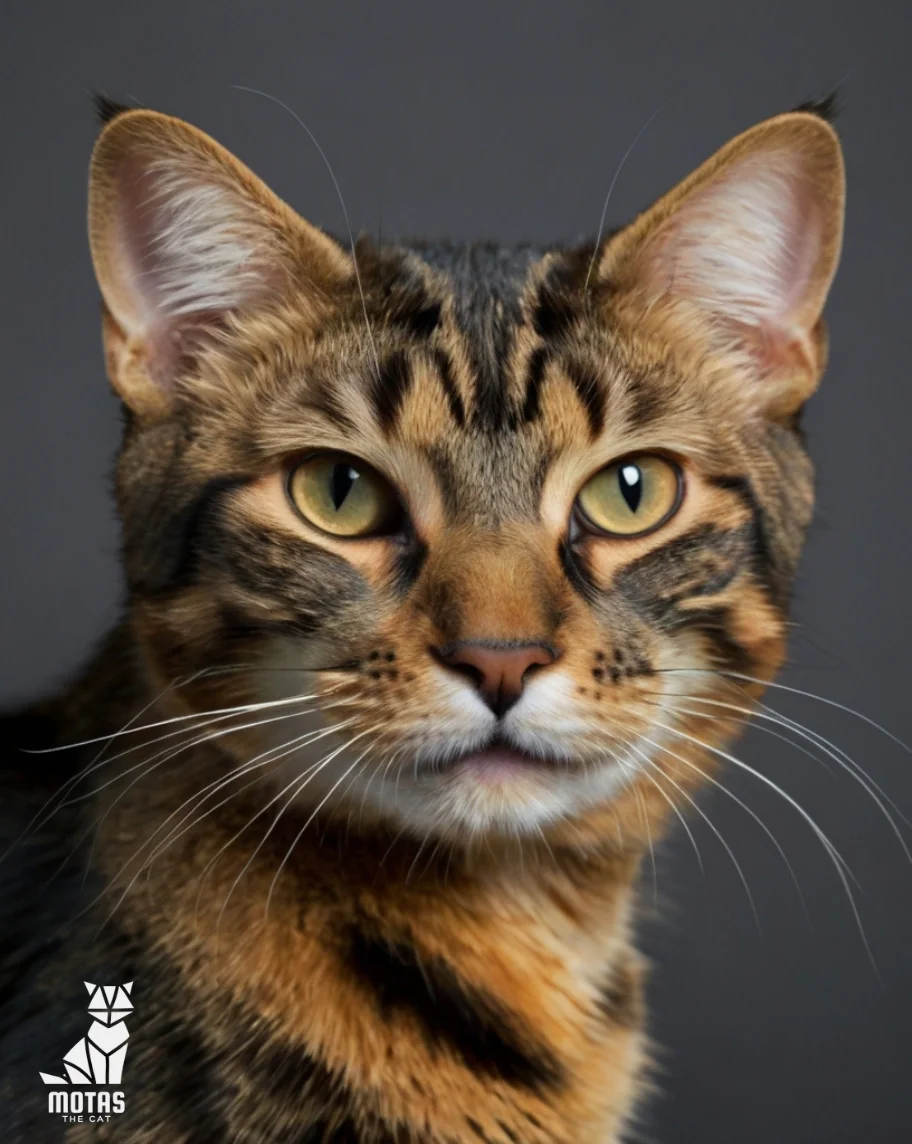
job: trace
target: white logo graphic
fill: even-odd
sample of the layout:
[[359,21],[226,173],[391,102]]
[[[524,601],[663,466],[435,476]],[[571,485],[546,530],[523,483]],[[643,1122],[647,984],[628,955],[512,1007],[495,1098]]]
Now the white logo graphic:
[[133,982],[118,986],[111,985],[99,986],[84,982],[90,996],[88,1011],[93,1020],[88,1032],[62,1059],[69,1079],[41,1072],[40,1076],[46,1085],[120,1085],[128,1044],[129,1033],[125,1021],[133,1009],[130,998]]

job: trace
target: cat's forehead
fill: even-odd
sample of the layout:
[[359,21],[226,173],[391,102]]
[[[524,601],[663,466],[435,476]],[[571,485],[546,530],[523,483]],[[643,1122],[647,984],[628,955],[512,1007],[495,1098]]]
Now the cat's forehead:
[[451,244],[443,243],[418,245],[411,253],[432,271],[434,292],[440,291],[446,300],[442,317],[462,343],[474,381],[473,423],[501,430],[506,419],[506,392],[509,387],[508,369],[517,337],[530,322],[534,323],[537,298],[546,274],[546,256],[543,250],[529,246],[505,247],[492,243]]
[[[380,379],[371,387],[373,409],[388,439],[425,452],[453,509],[460,501],[476,512],[484,505],[504,507],[507,515],[534,515],[548,471],[568,455],[602,462],[608,454],[651,444],[705,443],[699,385],[682,386],[683,376],[667,346],[658,346],[614,325],[606,292],[590,285],[588,272],[595,254],[591,246],[565,250],[483,243],[461,244],[420,244],[404,255],[401,274],[421,278],[422,288],[411,288],[410,304],[425,317],[422,323],[409,322],[401,353],[380,354]],[[432,325],[425,316],[436,302],[440,314]],[[384,373],[384,361],[394,368]]]
[[653,446],[670,448],[706,437],[698,386],[684,380],[672,353],[615,326],[604,291],[587,284],[593,249],[553,250],[531,246],[505,247],[490,243],[423,243],[408,247],[360,248],[361,287],[317,339],[279,332],[267,354],[260,323],[246,331],[251,369],[241,365],[233,380],[246,388],[246,401],[235,402],[230,383],[213,388],[217,406],[234,419],[233,431],[220,424],[205,434],[208,452],[223,437],[251,442],[254,453],[267,458],[291,456],[311,448],[340,449],[370,462],[393,478],[432,476],[451,515],[489,521],[536,516],[544,482],[555,465],[574,455],[580,463],[576,477],[624,451]]

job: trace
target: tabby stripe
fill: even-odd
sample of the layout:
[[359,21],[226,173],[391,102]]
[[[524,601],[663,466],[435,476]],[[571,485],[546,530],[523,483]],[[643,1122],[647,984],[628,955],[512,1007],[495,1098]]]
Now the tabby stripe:
[[765,512],[757,497],[756,492],[750,480],[745,476],[722,476],[709,479],[709,483],[736,494],[750,514],[752,523],[754,557],[752,567],[755,576],[772,601],[782,603],[783,589],[776,576],[777,563],[769,541]]
[[663,398],[661,392],[654,386],[641,379],[633,383],[630,393],[630,408],[628,414],[628,420],[631,430],[641,429],[656,418],[661,413],[663,406]]
[[412,383],[413,375],[408,357],[404,351],[397,351],[389,356],[380,373],[373,381],[370,393],[380,426],[385,430],[389,430],[394,423]]
[[314,378],[311,384],[307,404],[321,413],[336,426],[349,432],[355,432],[357,427],[349,411],[344,405],[338,392],[329,382],[321,378]]
[[595,439],[603,432],[605,417],[604,396],[601,379],[596,371],[572,358],[563,363],[565,370],[576,390],[578,396],[584,407],[589,422],[591,438]]
[[232,1047],[226,1063],[226,1072],[239,1071],[244,1079],[245,1089],[262,1112],[263,1122],[289,1122],[306,1131],[292,1138],[308,1144],[321,1144],[331,1141],[335,1144],[360,1144],[363,1138],[381,1144],[392,1144],[392,1136],[368,1133],[364,1138],[357,1128],[351,1112],[358,1098],[342,1075],[323,1062],[302,1046],[289,1041],[259,1020],[236,1008],[230,1014],[229,1027],[233,1030]]
[[400,314],[395,315],[407,328],[411,335],[422,340],[428,340],[440,324],[442,308],[439,301],[425,303],[414,309]]
[[544,287],[541,292],[532,315],[532,325],[537,335],[544,340],[552,341],[564,335],[578,315],[578,310],[567,297]]
[[551,265],[544,281],[539,288],[532,312],[532,325],[539,337],[552,342],[565,336],[575,321],[585,313],[585,295],[584,290],[590,267],[595,259],[594,244],[589,243],[572,251],[566,251]]
[[543,347],[539,347],[531,355],[527,372],[527,381],[521,416],[521,423],[528,423],[537,419],[540,414],[541,398],[541,392],[548,360],[548,351]]
[[393,573],[394,587],[403,596],[415,583],[425,562],[428,552],[427,546],[416,538],[412,538],[411,542],[403,544],[394,559]]
[[680,609],[681,602],[691,598],[717,594],[742,570],[749,555],[750,530],[746,527],[722,530],[706,522],[695,527],[625,566],[614,578],[614,587],[653,621],[660,624],[687,622],[688,613]]
[[381,1014],[405,1013],[418,1022],[430,1050],[444,1048],[455,1054],[471,1071],[498,1078],[510,1084],[536,1092],[557,1087],[563,1082],[563,1070],[550,1048],[517,1033],[518,1020],[486,992],[462,980],[452,966],[439,957],[423,958],[409,941],[389,942],[353,927],[348,954],[348,968],[373,995]]
[[154,501],[146,507],[136,504],[125,519],[139,522],[139,529],[127,527],[125,538],[125,555],[131,586],[143,593],[158,594],[186,587],[194,580],[196,573],[197,539],[221,498],[247,482],[246,476],[226,475],[213,478],[181,503],[166,473],[166,479],[157,487],[158,493]]
[[637,983],[634,973],[629,964],[621,963],[613,968],[606,983],[600,992],[599,1005],[602,1013],[610,1022],[623,1028],[633,1028],[638,1026],[640,1017]]
[[464,403],[456,385],[449,356],[441,350],[437,350],[434,355],[434,359],[440,381],[442,386],[453,418],[460,428],[464,427],[466,419]]
[[286,606],[294,612],[296,620],[305,623],[315,620],[321,624],[332,617],[333,613],[362,600],[369,594],[365,578],[344,558],[302,538],[280,535],[254,525],[238,525],[232,528],[225,527],[207,548],[206,565],[227,571],[240,587],[271,602]]
[[313,614],[298,614],[292,619],[275,619],[268,616],[248,616],[235,605],[227,603],[219,609],[221,628],[217,638],[217,647],[223,650],[225,656],[237,653],[239,649],[264,636],[307,638],[313,637],[323,626],[326,618]]
[[600,588],[592,576],[590,570],[574,551],[572,545],[569,540],[565,539],[560,542],[558,556],[565,575],[572,586],[579,595],[589,603],[593,603],[598,597],[600,593]]
[[482,1144],[491,1144],[490,1138],[485,1133],[480,1124],[474,1118],[466,1116],[466,1123],[472,1132]]
[[747,647],[737,640],[731,629],[731,614],[729,608],[719,607],[689,610],[682,614],[682,620],[679,627],[696,628],[708,636],[718,651],[721,663],[717,665],[745,674],[752,674],[756,664],[754,657]]

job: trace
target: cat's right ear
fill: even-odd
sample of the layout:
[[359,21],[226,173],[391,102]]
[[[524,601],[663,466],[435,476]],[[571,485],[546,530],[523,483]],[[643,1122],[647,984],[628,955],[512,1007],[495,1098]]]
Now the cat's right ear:
[[108,374],[115,389],[137,416],[153,418],[166,416],[175,404],[181,385],[208,334],[223,328],[230,317],[255,308],[296,286],[300,292],[303,318],[309,303],[316,324],[335,288],[351,279],[351,258],[338,244],[302,219],[247,168],[203,132],[179,120],[149,110],[130,110],[113,117],[99,136],[90,165],[89,232],[93,262],[104,302],[103,330]]

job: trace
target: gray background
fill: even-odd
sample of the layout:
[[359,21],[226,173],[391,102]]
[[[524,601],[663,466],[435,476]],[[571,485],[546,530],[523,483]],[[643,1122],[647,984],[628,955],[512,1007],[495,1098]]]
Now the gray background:
[[[341,213],[326,173],[304,132],[280,108],[230,85],[251,84],[289,102],[317,135],[335,166],[355,226],[389,235],[569,239],[593,232],[618,161],[648,117],[661,108],[620,174],[608,216],[624,220],[744,126],[842,82],[850,196],[845,254],[830,304],[833,365],[809,413],[810,438],[820,469],[820,506],[797,592],[792,665],[781,681],[852,705],[912,741],[908,693],[910,422],[910,130],[909,7],[883,3],[594,3],[326,4],[85,1],[4,5],[0,23],[2,178],[0,182],[0,462],[2,663],[0,701],[12,704],[64,678],[118,611],[117,535],[106,480],[118,435],[118,410],[103,378],[96,297],[84,234],[85,171],[94,133],[88,93],[93,88],[179,114],[218,136],[313,221],[341,232]],[[888,824],[858,783],[754,729],[742,745],[742,757],[789,791],[832,838],[857,878],[856,899],[878,972],[872,967],[834,867],[799,814],[755,779],[735,772],[725,782],[769,824],[789,856],[807,901],[807,917],[781,858],[756,824],[723,794],[705,798],[703,809],[731,847],[755,896],[759,931],[733,863],[706,823],[691,815],[706,877],[680,827],[657,853],[657,915],[644,918],[644,939],[656,964],[651,995],[661,1094],[643,1118],[639,1138],[687,1144],[908,1141],[911,1137],[912,872]],[[830,707],[782,693],[772,704],[839,742],[912,818],[912,759],[873,728]],[[646,914],[653,915],[652,871],[647,871]]]

